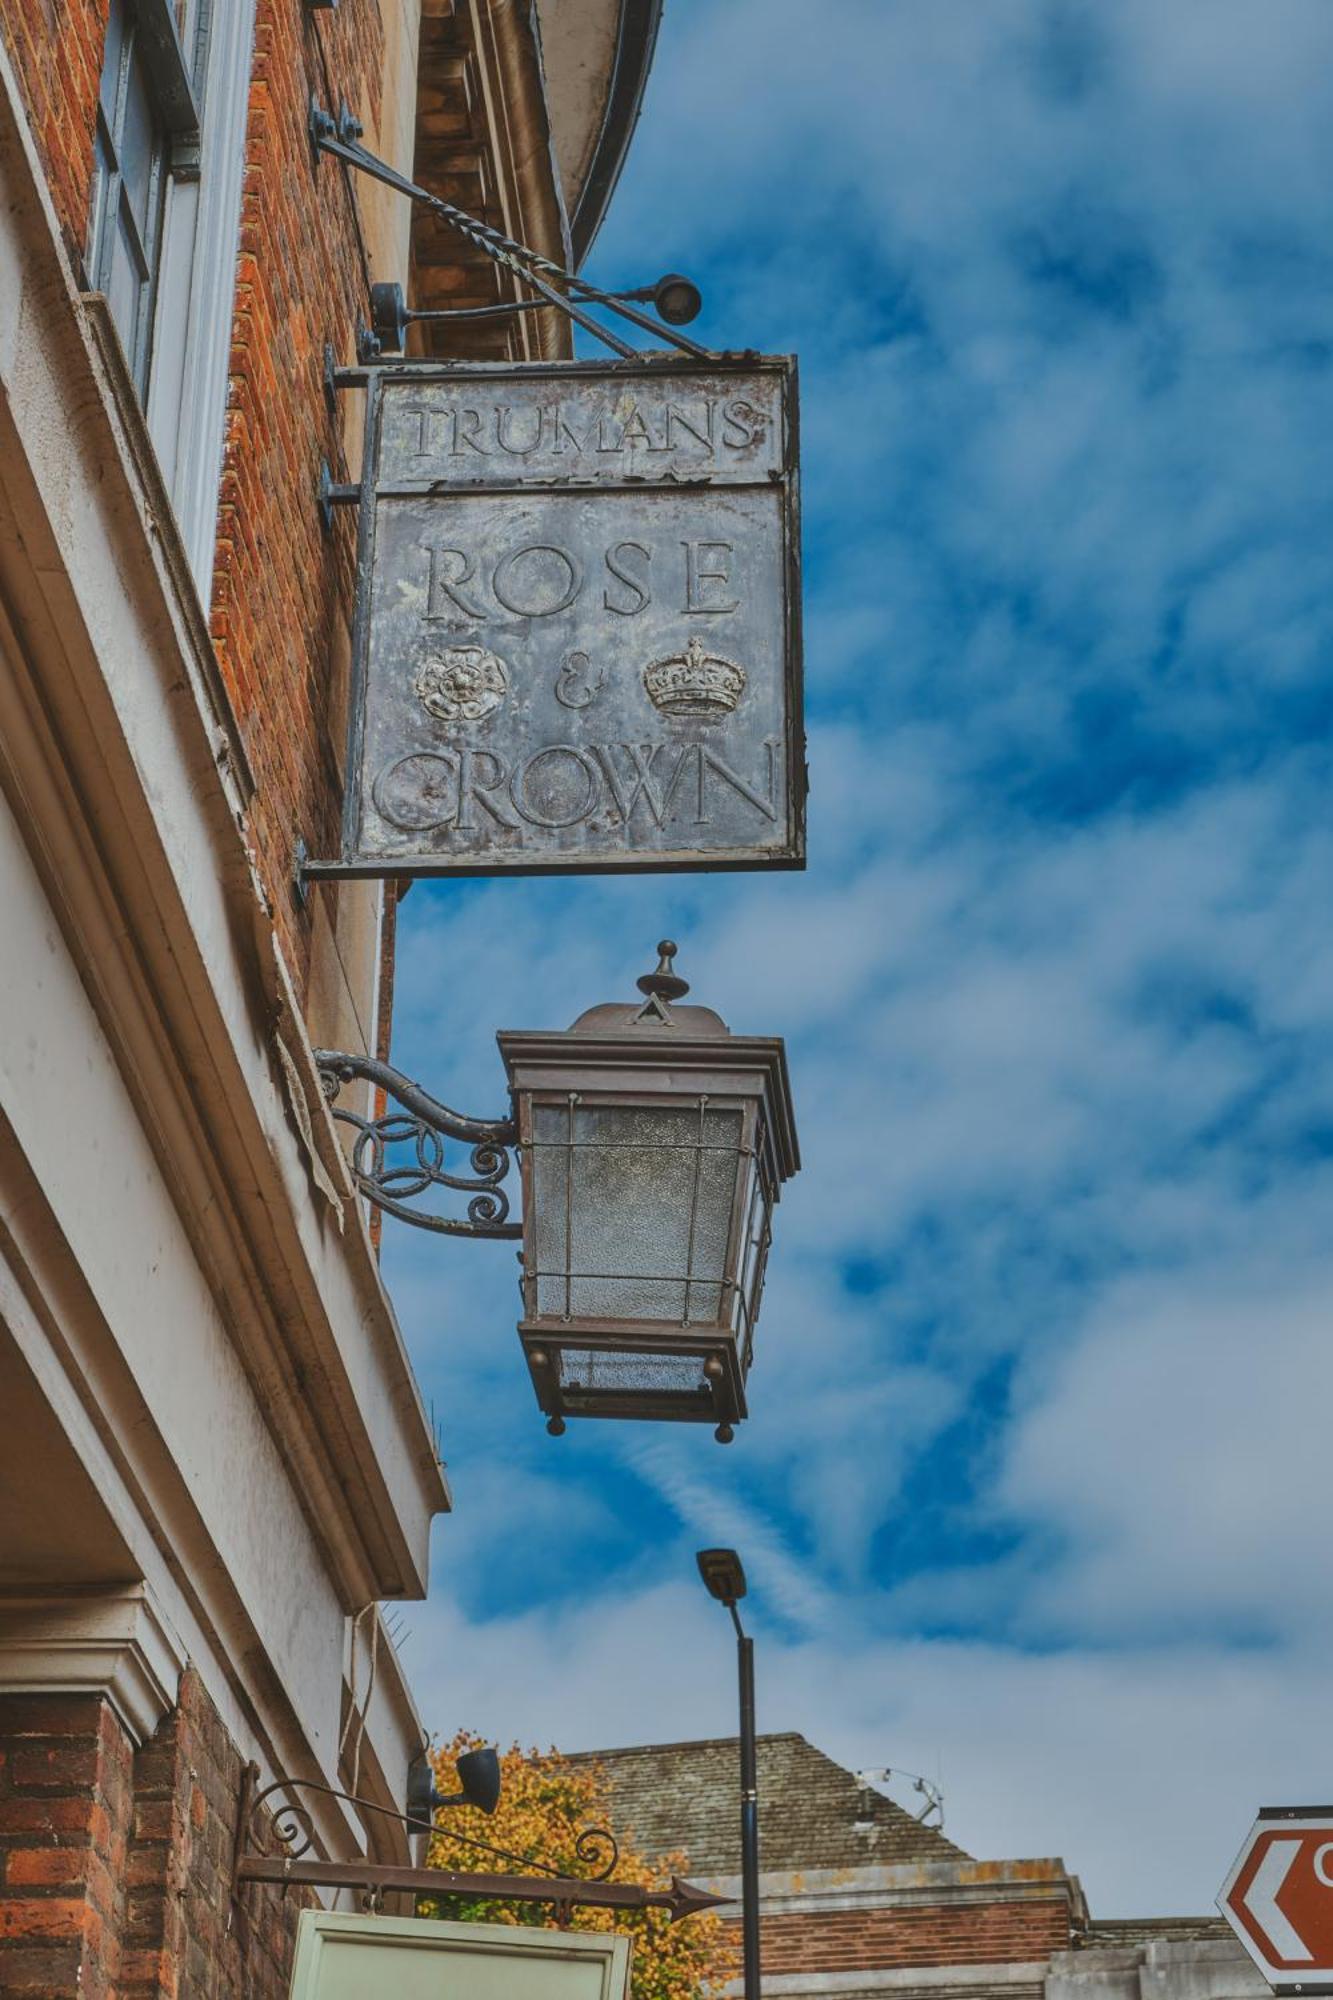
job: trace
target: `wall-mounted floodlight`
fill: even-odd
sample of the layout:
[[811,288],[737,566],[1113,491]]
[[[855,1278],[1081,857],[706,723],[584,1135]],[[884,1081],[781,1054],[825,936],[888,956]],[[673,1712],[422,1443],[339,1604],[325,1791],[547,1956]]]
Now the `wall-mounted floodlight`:
[[423,1751],[411,1763],[408,1774],[407,1803],[410,1817],[428,1825],[435,1810],[448,1807],[471,1806],[489,1815],[495,1813],[501,1793],[501,1773],[498,1752],[494,1746],[484,1745],[464,1752],[454,1761],[460,1790],[453,1794],[442,1794],[436,1789],[434,1771],[428,1755]]

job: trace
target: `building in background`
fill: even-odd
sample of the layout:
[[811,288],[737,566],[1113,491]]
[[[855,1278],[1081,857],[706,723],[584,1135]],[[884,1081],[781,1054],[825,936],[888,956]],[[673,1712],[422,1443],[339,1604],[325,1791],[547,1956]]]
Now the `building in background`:
[[[587,250],[631,134],[657,23],[655,0],[158,0],[0,0],[0,1748],[0,1991],[127,1996],[285,1993],[295,1897],[230,1887],[243,1770],[294,1774],[397,1803],[422,1730],[376,1606],[425,1593],[430,1521],[449,1504],[438,1454],[311,1058],[314,1045],[383,1052],[391,1008],[392,890],[369,882],[297,890],[296,856],[331,848],[339,816],[355,541],[346,509],[326,534],[315,499],[322,464],[344,483],[357,477],[359,397],[327,393],[325,352],[350,363],[373,280],[416,281],[424,303],[492,304],[511,281],[387,191],[311,151],[308,104],[347,100],[377,153],[555,260]],[[391,1828],[316,1798],[312,1836],[327,1856],[407,1854]],[[568,325],[544,310],[496,323],[454,353],[566,354]]]
[[[973,1860],[937,1828],[922,1823],[875,1786],[836,1764],[797,1733],[758,1738],[762,1991],[773,2000],[1119,2000],[1241,2000],[1268,1990],[1221,1917],[1101,1922],[1091,1919],[1078,1880],[1059,1859]],[[587,1752],[568,1761],[597,1764],[608,1785],[613,1826],[649,1853],[683,1852],[691,1879],[735,1900],[739,1935],[740,1857],[737,1740],[732,1738]]]

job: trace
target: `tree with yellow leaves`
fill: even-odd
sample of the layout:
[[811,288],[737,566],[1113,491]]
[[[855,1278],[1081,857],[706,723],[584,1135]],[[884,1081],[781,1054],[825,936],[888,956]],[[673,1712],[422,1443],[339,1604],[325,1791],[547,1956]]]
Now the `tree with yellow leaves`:
[[[571,1764],[556,1753],[523,1752],[516,1744],[501,1756],[502,1786],[499,1807],[490,1817],[473,1807],[450,1808],[429,1845],[429,1866],[459,1871],[521,1873],[524,1866],[486,1853],[492,1846],[575,1877],[589,1873],[587,1857],[578,1853],[578,1838],[586,1827],[612,1824],[606,1780],[596,1765]],[[672,1923],[663,1909],[623,1910],[577,1906],[570,1915],[571,1929],[625,1933],[633,1937],[632,2000],[709,2000],[737,1970],[737,1954],[726,1929],[712,1910]],[[445,1896],[419,1899],[419,1913],[473,1922],[553,1927],[556,1921],[549,1905]],[[621,1846],[614,1879],[663,1890],[687,1867],[682,1855],[644,1856],[613,1827]],[[481,1741],[466,1731],[431,1755],[440,1792],[454,1790],[454,1759]],[[448,1837],[452,1834],[479,1845],[473,1847]]]

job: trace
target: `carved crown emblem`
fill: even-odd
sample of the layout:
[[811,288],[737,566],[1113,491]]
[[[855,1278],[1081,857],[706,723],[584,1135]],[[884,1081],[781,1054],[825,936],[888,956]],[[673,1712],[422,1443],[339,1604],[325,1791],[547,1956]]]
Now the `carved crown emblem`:
[[735,711],[746,686],[747,674],[741,666],[707,650],[697,636],[692,637],[682,653],[652,663],[643,670],[643,682],[649,698],[661,713],[714,721]]
[[414,690],[428,714],[447,722],[475,722],[487,718],[499,708],[508,691],[508,674],[502,659],[478,644],[449,647],[422,662],[414,678]]

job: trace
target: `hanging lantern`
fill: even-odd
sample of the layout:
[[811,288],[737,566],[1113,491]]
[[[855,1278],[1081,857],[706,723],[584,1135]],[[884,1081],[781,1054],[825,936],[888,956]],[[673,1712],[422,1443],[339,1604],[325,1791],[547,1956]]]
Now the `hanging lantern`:
[[689,984],[672,969],[676,946],[665,940],[657,969],[638,980],[642,1002],[594,1006],[564,1032],[502,1032],[498,1038],[515,1106],[523,1185],[523,1316],[519,1329],[538,1400],[556,1436],[574,1416],[707,1421],[724,1443],[746,1411],[746,1392],[776,1200],[800,1164],[784,1046],[779,1038],[736,1036],[709,1008],[681,1005]]

